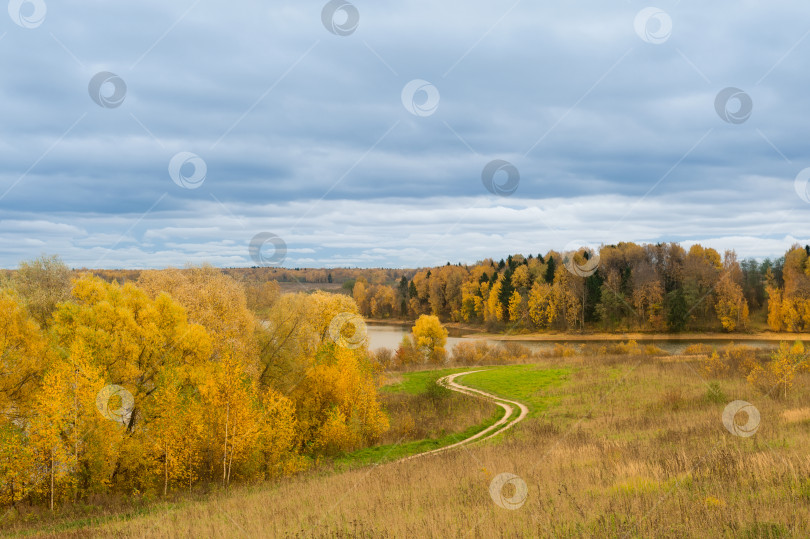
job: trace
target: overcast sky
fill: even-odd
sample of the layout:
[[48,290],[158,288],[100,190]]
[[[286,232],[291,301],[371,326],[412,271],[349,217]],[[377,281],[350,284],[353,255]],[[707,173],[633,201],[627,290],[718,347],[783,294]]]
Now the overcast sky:
[[57,253],[72,267],[143,268],[206,262],[219,266],[249,266],[257,263],[308,266],[414,267],[541,252],[576,244],[676,241],[736,250],[740,257],[779,257],[793,242],[810,243],[810,198],[806,189],[810,163],[810,5],[805,1],[638,2],[634,1],[419,1],[398,2],[194,0],[132,2],[12,0],[0,22],[0,266],[7,268],[45,253]]

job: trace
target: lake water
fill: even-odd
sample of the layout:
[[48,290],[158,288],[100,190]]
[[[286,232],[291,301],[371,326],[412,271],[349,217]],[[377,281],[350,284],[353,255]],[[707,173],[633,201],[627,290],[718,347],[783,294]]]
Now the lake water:
[[[722,347],[732,343],[741,344],[756,348],[778,348],[778,341],[739,340],[735,341],[732,339],[724,340],[704,339],[684,340],[636,339],[640,345],[653,344],[671,354],[681,353],[689,344],[704,343],[710,346]],[[367,324],[369,347],[372,350],[385,347],[395,351],[398,347],[404,335],[410,334],[411,324],[404,325]],[[586,342],[594,344],[602,344],[609,341],[575,340],[561,341],[546,341],[510,340],[534,350],[545,350],[552,349],[556,343],[568,342],[574,345]],[[471,336],[465,339],[463,331],[450,329],[446,348],[449,353],[459,341],[470,341],[475,334],[467,334]],[[504,341],[491,339],[484,339],[487,343],[501,345]]]
[[[369,348],[372,350],[380,348],[388,348],[394,351],[398,348],[403,336],[410,334],[412,325],[401,325],[367,324],[367,332],[369,339]],[[449,334],[445,348],[450,352],[455,344],[463,340],[470,340],[461,337],[462,332],[455,330],[448,330]]]

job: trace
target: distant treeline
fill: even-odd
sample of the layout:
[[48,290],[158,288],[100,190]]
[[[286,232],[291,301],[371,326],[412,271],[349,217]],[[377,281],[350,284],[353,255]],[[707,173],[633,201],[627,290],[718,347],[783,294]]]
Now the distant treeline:
[[[485,326],[492,330],[518,330],[685,331],[743,331],[751,329],[750,317],[761,321],[756,329],[764,329],[766,318],[768,327],[776,331],[802,331],[810,329],[810,247],[795,245],[777,260],[738,259],[734,250],[723,252],[696,244],[687,250],[676,243],[640,244],[626,242],[573,252],[548,251],[544,254],[514,254],[502,260],[486,259],[471,265],[457,264],[418,269],[305,268],[252,267],[221,270],[247,287],[249,301],[257,311],[263,308],[261,284],[272,281],[289,284],[289,288],[308,283],[334,291],[353,295],[364,317],[413,320],[423,314],[437,315],[443,322],[458,322]],[[107,281],[138,281],[140,270],[92,270]]]
[[[472,266],[448,265],[417,271],[412,278],[402,277],[392,285],[374,284],[359,277],[352,291],[363,315],[375,317],[415,317],[424,313],[435,314],[443,320],[487,325],[490,329],[578,330],[583,328],[616,331],[745,330],[749,324],[749,313],[765,309],[769,296],[777,296],[782,289],[788,299],[810,298],[810,283],[800,293],[792,284],[797,278],[808,279],[807,249],[797,246],[776,261],[738,260],[734,251],[726,251],[722,256],[714,249],[695,244],[687,251],[676,243],[640,244],[622,243],[565,253],[554,251],[536,255],[515,254],[499,261],[487,259]],[[789,310],[784,323],[772,329],[802,329],[805,325],[795,323],[793,312]],[[786,258],[793,265],[786,270]],[[808,302],[808,320],[810,324],[810,306]]]

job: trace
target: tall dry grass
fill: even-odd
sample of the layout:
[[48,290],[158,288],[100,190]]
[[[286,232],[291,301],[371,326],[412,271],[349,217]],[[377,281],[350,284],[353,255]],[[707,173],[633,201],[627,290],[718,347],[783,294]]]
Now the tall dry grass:
[[415,395],[404,393],[395,394],[381,393],[381,402],[389,418],[390,428],[379,440],[379,444],[389,444],[414,440],[435,439],[450,433],[461,432],[468,428],[482,423],[492,417],[499,408],[491,402],[483,399],[472,399],[439,386],[434,390],[423,394]]
[[[305,475],[268,487],[239,490],[173,510],[76,533],[124,537],[726,537],[810,537],[810,392],[808,375],[804,373],[787,399],[777,400],[760,394],[742,379],[704,380],[697,360],[685,357],[682,361],[644,356],[546,358],[544,366],[574,366],[569,383],[544,390],[560,398],[559,403],[540,418],[523,421],[500,441],[418,459],[323,476]],[[726,402],[736,399],[751,401],[762,413],[758,432],[750,439],[733,435],[720,422]],[[523,506],[513,511],[495,505],[488,490],[493,477],[502,472],[514,473],[526,483],[529,492]]]

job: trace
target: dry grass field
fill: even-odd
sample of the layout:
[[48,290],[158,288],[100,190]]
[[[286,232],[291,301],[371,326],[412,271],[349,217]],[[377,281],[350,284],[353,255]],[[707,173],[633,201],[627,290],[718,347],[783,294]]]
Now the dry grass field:
[[[121,516],[98,527],[71,531],[72,536],[159,537],[738,537],[747,538],[808,537],[810,529],[810,375],[800,374],[787,398],[776,399],[759,393],[740,378],[705,379],[695,358],[612,356],[548,358],[537,369],[570,369],[566,382],[541,388],[534,396],[553,404],[505,434],[504,438],[406,462],[393,462],[336,473],[305,474],[270,486],[242,487],[200,502],[188,502],[176,507],[155,507],[148,515],[130,519]],[[754,436],[736,436],[724,427],[722,415],[727,403],[737,399],[752,402],[762,417]],[[493,480],[502,472],[518,477],[491,495]],[[478,386],[501,383],[496,373],[505,369],[490,370],[490,379],[477,379]]]

